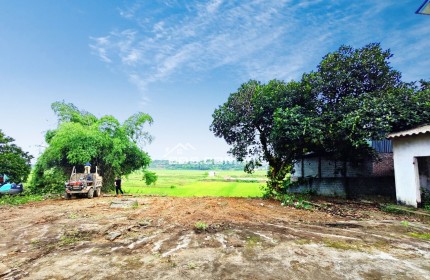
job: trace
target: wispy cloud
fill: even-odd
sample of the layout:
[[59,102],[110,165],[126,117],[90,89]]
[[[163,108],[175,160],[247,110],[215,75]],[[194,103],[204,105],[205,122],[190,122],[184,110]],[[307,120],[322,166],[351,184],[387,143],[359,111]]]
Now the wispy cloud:
[[[105,36],[92,38],[91,49],[104,62],[117,65],[129,76],[130,81],[143,90],[153,83],[198,75],[202,76],[214,69],[225,67],[234,68],[235,74],[243,79],[255,78],[261,80],[276,78],[289,80],[300,77],[302,73],[313,70],[324,54],[334,50],[342,44],[353,44],[356,48],[371,42],[386,40],[398,45],[406,44],[397,30],[390,30],[382,18],[387,9],[396,5],[389,1],[356,1],[317,0],[309,1],[289,0],[267,1],[258,0],[236,1],[215,0],[201,1],[160,0],[158,1],[141,1],[129,7],[119,9],[120,15],[135,24],[132,28],[113,31]],[[422,40],[416,43],[428,48],[429,44]]]

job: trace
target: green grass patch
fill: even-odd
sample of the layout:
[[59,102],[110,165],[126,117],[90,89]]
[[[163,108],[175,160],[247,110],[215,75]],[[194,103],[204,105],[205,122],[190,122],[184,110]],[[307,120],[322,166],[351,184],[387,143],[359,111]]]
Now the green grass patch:
[[248,174],[242,171],[217,171],[213,177],[208,177],[208,171],[192,170],[151,170],[156,172],[158,179],[155,186],[146,186],[141,173],[134,173],[124,180],[123,189],[127,193],[150,195],[172,196],[185,197],[199,196],[230,197],[261,197],[263,193],[260,187],[265,184],[258,181],[265,178],[266,171],[259,171],[252,174]]
[[209,226],[205,223],[200,221],[198,222],[196,222],[194,226],[195,231],[199,232],[206,231],[206,230],[208,227]]
[[420,239],[426,240],[430,240],[430,233],[420,233],[413,232],[409,233],[410,236]]
[[41,195],[2,195],[0,198],[0,205],[18,205],[25,204],[30,202],[39,201],[43,200],[45,198]]
[[356,244],[349,243],[344,241],[337,241],[329,240],[325,240],[324,242],[325,246],[333,248],[340,250],[349,250],[362,251],[362,248]]
[[382,205],[380,208],[382,211],[393,214],[394,214],[406,215],[411,214],[406,211],[400,208],[396,205],[393,205],[390,204],[386,205]]

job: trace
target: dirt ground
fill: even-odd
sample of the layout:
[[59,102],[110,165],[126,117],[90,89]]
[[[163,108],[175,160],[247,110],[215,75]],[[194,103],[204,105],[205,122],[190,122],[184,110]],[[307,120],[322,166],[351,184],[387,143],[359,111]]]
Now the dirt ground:
[[[5,279],[430,279],[430,241],[425,238],[430,232],[430,225],[410,218],[381,212],[375,204],[317,201],[327,206],[325,211],[310,211],[281,206],[279,202],[256,199],[145,197],[136,198],[138,205],[128,209],[111,207],[112,203],[123,203],[121,199],[110,197],[103,197],[93,199],[49,200],[16,207],[1,207],[2,218],[0,224],[0,278]],[[206,224],[208,228],[200,231],[195,227],[197,222]]]

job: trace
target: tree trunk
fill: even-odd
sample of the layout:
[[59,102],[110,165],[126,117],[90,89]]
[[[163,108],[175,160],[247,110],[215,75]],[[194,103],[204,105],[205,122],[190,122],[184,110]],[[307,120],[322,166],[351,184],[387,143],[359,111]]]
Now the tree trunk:
[[105,192],[113,191],[115,189],[114,184],[115,175],[112,169],[107,167],[106,168],[102,165],[100,165],[99,168],[100,168],[99,173],[103,178],[103,180],[102,191]]
[[286,162],[279,162],[281,163],[276,163],[270,164],[270,168],[268,172],[268,176],[269,182],[268,180],[267,185],[270,191],[270,195],[274,195],[284,193],[285,191],[284,184],[284,180],[287,173],[291,171],[292,167],[291,163],[287,164]]

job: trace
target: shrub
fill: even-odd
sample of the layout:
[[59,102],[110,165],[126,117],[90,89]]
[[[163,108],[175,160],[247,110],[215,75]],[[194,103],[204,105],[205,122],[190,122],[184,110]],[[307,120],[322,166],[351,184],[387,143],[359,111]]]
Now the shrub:
[[144,173],[144,177],[146,185],[149,186],[152,184],[153,185],[155,185],[158,178],[158,177],[155,172],[153,172],[145,170]]
[[195,223],[194,228],[196,232],[200,232],[205,231],[207,230],[208,226],[206,223],[199,221]]

